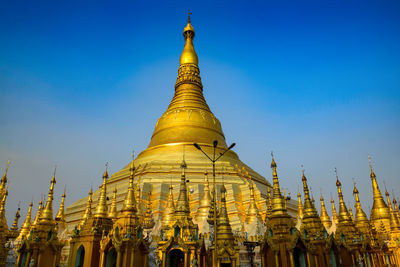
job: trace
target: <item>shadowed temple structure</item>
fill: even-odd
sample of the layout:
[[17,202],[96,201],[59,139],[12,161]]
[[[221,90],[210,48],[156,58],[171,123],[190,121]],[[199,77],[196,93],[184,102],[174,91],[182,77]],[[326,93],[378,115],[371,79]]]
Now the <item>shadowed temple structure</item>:
[[[87,198],[78,200],[64,210],[64,203],[67,191],[61,197],[62,201],[57,213],[53,216],[53,193],[56,182],[56,172],[52,177],[46,203],[31,203],[21,227],[18,227],[19,209],[11,228],[7,225],[5,214],[7,195],[7,168],[0,185],[0,266],[59,266],[84,267],[160,266],[164,267],[215,266],[274,266],[400,266],[400,218],[399,209],[395,196],[391,199],[386,189],[386,202],[382,195],[370,160],[371,177],[373,192],[373,205],[369,219],[360,204],[361,194],[354,183],[355,217],[345,202],[339,176],[336,171],[336,182],[339,205],[338,212],[332,199],[333,215],[329,217],[322,194],[320,214],[310,193],[305,170],[296,181],[303,186],[303,201],[299,190],[297,202],[281,191],[278,173],[278,165],[272,153],[271,178],[267,180],[244,163],[232,149],[234,145],[228,146],[220,122],[211,111],[204,97],[198,57],[194,48],[195,31],[189,18],[183,31],[185,44],[181,55],[174,95],[167,109],[157,122],[148,147],[122,169],[110,176],[106,167],[98,190],[90,190]],[[34,205],[37,212],[33,215]]]

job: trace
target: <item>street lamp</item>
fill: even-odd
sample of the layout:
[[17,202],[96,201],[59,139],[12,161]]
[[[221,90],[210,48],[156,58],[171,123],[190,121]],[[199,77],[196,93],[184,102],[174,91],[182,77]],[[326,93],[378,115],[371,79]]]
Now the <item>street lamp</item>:
[[199,144],[195,143],[193,144],[195,148],[199,150],[212,162],[213,172],[213,200],[214,198],[213,205],[213,212],[214,236],[214,249],[213,266],[217,266],[216,262],[217,258],[217,253],[216,255],[217,249],[217,226],[216,201],[216,183],[215,166],[215,162],[219,160],[226,152],[232,149],[235,145],[235,143],[233,143],[226,149],[225,149],[217,158],[215,154],[218,143],[218,141],[214,139],[213,144],[213,154],[212,158],[203,151]]

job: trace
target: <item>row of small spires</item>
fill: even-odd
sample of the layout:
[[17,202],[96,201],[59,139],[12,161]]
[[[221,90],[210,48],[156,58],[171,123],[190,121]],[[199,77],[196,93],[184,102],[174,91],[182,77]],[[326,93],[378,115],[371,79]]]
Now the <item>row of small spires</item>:
[[[47,201],[44,208],[42,200],[40,201],[38,211],[33,223],[31,224],[31,216],[33,201],[31,201],[27,216],[20,232],[19,237],[27,234],[31,225],[35,225],[41,220],[52,220],[53,215],[52,206],[53,195],[55,180],[55,171],[52,179]],[[103,176],[103,184],[101,187],[101,193],[99,199],[99,203],[96,209],[95,216],[100,217],[108,216],[115,219],[118,213],[116,207],[116,188],[114,191],[113,198],[110,209],[108,210],[106,194],[103,194],[108,176],[107,166]],[[1,180],[0,187],[1,204],[0,207],[0,218],[2,218],[2,222],[6,227],[5,210],[5,203],[8,192],[6,186],[7,180],[8,162],[5,173]],[[252,217],[259,216],[257,207],[254,196],[254,186],[251,179],[250,190],[250,203],[248,211],[248,217]],[[358,190],[355,183],[353,193],[355,198],[356,216],[360,219],[368,219],[361,207]],[[327,212],[322,194],[321,195],[321,220],[326,228],[331,227],[332,223]],[[396,199],[393,198],[394,209],[392,206],[389,198],[389,194],[386,189],[386,194],[388,201],[389,212],[395,214],[394,224],[399,225],[400,217]],[[65,191],[64,191],[59,209],[54,221],[65,223],[64,202],[65,204]],[[371,178],[373,182],[374,196],[384,202],[376,182],[376,178],[370,162],[371,174]],[[274,193],[281,195],[279,186],[275,188],[278,183],[274,180],[278,179],[276,172],[276,164],[272,155],[271,169],[273,167]],[[81,222],[81,225],[87,217],[91,214],[92,190],[89,191],[88,206]],[[304,212],[300,192],[298,194],[298,219],[302,219]],[[211,205],[209,195],[208,180],[206,180],[206,187],[203,204]],[[331,199],[332,207],[332,218],[334,223],[338,224],[338,217],[334,203],[333,198]],[[172,193],[172,186],[170,186],[170,190],[166,212],[174,206]],[[340,205],[344,205],[343,197],[341,191],[341,184],[336,172],[338,192],[339,193]],[[10,231],[16,231],[19,217],[20,218],[19,207]],[[269,214],[273,209],[270,194],[269,195],[269,200],[267,203]],[[304,186],[305,202],[309,197],[309,193],[308,186]],[[147,214],[150,220],[151,228],[154,224],[151,220],[151,208],[147,207]],[[133,177],[134,167],[132,162],[131,170],[132,182],[132,191],[133,189]],[[348,209],[351,218],[354,222],[354,218],[351,208]],[[302,180],[304,185],[306,178],[303,170]],[[186,166],[182,165],[183,173]],[[312,198],[312,205],[316,201]],[[286,201],[285,202],[283,208],[286,208]],[[137,210],[135,202],[135,212]]]
[[16,240],[20,240],[28,234],[32,228],[38,227],[39,224],[43,222],[47,223],[51,222],[55,224],[65,224],[65,211],[64,213],[66,192],[63,193],[59,209],[54,219],[53,218],[53,208],[54,188],[56,181],[56,172],[55,170],[52,178],[50,182],[50,187],[45,206],[43,206],[43,199],[40,200],[38,210],[32,223],[32,215],[33,199],[30,203],[26,218],[20,230],[18,232],[18,222],[20,217],[20,207],[18,207],[12,226],[8,229],[7,221],[5,215],[5,211],[6,199],[8,195],[8,187],[7,185],[8,179],[7,175],[10,162],[8,161],[5,172],[0,182],[0,197],[1,201],[0,208],[0,228],[5,232],[7,236],[12,238],[16,238]]

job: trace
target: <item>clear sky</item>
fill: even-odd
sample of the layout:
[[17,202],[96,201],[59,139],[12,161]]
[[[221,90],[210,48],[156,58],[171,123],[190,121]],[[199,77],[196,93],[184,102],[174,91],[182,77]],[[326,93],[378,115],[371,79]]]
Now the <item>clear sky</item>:
[[205,96],[214,114],[221,120],[227,143],[236,142],[235,150],[243,161],[270,180],[270,150],[275,152],[281,185],[295,196],[301,181],[301,164],[304,168],[317,201],[321,190],[327,200],[331,191],[337,199],[333,168],[337,166],[347,203],[353,206],[353,177],[357,181],[363,206],[366,211],[373,205],[367,155],[371,154],[381,191],[385,180],[390,192],[400,198],[400,3],[396,0],[382,1],[220,1],[184,1],[176,3],[147,1],[0,1],[0,167],[3,172],[8,158],[12,161],[9,171],[9,196],[7,202],[7,217],[10,224],[20,200],[23,221],[31,197],[35,200],[35,214],[38,198],[47,193],[54,166],[58,165],[55,201],[55,211],[65,185],[67,189],[67,204],[86,196],[91,184],[96,188],[100,184],[105,162],[110,162],[110,172],[114,173],[130,161],[131,150],[142,151],[148,144],[157,119],[166,109],[173,95],[180,54],[183,48],[182,30],[186,23],[188,8],[192,9],[192,23],[196,30],[195,47],[198,54]]

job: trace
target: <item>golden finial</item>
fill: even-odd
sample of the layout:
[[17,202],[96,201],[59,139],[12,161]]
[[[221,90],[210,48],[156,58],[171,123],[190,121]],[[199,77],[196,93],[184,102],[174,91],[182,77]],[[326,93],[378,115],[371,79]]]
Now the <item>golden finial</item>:
[[190,17],[192,14],[191,10],[189,8],[188,13],[188,23],[191,23],[191,18]]

